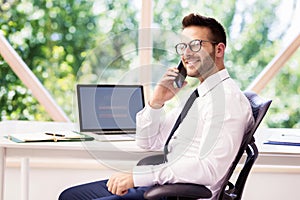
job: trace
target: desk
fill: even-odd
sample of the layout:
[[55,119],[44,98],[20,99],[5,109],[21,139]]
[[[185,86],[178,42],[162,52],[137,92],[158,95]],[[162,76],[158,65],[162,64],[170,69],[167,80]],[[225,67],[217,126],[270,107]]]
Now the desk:
[[277,165],[294,166],[300,168],[300,147],[298,146],[292,146],[276,145],[262,144],[273,134],[295,134],[300,136],[300,129],[295,129],[275,128],[259,128],[255,134],[256,142],[259,151],[259,155],[257,160],[254,165]]
[[77,130],[76,125],[71,123],[51,122],[16,121],[2,121],[0,124],[0,177],[0,200],[4,200],[5,172],[7,158],[21,158],[21,194],[22,200],[29,200],[29,166],[30,158],[62,158],[95,159],[100,163],[109,167],[117,167],[121,170],[128,170],[134,166],[138,160],[147,156],[156,154],[158,152],[148,152],[137,147],[134,141],[110,142],[89,141],[83,142],[59,142],[55,143],[53,142],[31,143],[16,143],[2,137],[5,135],[16,133],[28,133],[46,131]]
[[[46,131],[73,130],[77,130],[76,125],[71,123],[47,122],[12,121],[4,121],[0,123],[0,181],[0,200],[4,199],[5,174],[6,160],[10,158],[21,158],[21,194],[22,200],[29,200],[29,195],[28,191],[29,187],[29,163],[31,158],[45,158],[50,159],[63,158],[97,160],[99,164],[111,167],[118,167],[124,170],[130,169],[139,160],[144,157],[158,153],[156,152],[147,152],[137,147],[133,141],[121,142],[101,142],[93,141],[89,142],[35,143],[15,143],[3,138],[3,136],[12,133],[24,133]],[[258,148],[260,153],[253,170],[274,170],[274,167],[280,168],[282,166],[290,167],[300,173],[300,147],[269,145],[262,144],[271,134],[294,133],[300,134],[300,129],[270,129],[260,128],[255,135]]]

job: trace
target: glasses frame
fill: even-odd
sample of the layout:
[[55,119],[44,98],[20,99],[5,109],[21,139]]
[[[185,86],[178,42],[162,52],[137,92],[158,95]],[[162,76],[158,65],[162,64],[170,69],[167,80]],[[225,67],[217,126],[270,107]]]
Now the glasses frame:
[[[215,45],[219,43],[217,42],[205,40],[196,39],[194,40],[193,40],[188,43],[179,43],[176,45],[175,46],[176,53],[180,55],[183,55],[185,50],[186,50],[187,47],[189,47],[189,49],[193,52],[199,52],[201,50],[202,44],[203,42],[207,42],[212,44]],[[192,43],[196,41],[198,41],[200,43],[199,48],[198,50],[193,50],[191,46],[191,42]],[[180,52],[179,54],[178,50],[178,46],[180,45],[184,45],[184,49],[181,54]]]

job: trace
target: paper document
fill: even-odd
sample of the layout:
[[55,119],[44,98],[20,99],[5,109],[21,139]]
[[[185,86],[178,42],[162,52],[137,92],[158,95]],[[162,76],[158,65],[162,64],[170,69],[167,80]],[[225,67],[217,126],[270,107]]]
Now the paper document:
[[49,131],[50,132],[25,133],[23,134],[10,134],[6,136],[5,137],[12,141],[20,143],[25,142],[48,142],[75,141],[86,141],[93,140],[94,138],[90,136],[76,132],[72,131],[52,131],[54,132]]

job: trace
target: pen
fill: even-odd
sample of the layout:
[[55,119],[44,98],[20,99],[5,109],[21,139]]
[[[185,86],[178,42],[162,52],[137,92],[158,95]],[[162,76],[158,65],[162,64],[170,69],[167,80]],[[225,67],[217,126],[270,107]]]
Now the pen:
[[65,135],[61,134],[51,133],[47,132],[44,134],[48,135],[61,137],[65,137]]

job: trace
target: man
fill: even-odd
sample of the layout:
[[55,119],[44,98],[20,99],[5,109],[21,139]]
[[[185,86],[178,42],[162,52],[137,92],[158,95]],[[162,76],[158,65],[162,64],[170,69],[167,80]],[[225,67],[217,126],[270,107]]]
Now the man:
[[[214,19],[194,14],[190,14],[183,19],[182,42],[176,45],[176,51],[180,55],[188,76],[199,79],[200,83],[197,90],[199,96],[192,104],[186,116],[178,126],[167,147],[167,162],[158,165],[136,166],[131,173],[119,173],[114,175],[107,181],[100,181],[70,188],[61,194],[60,200],[111,199],[143,199],[143,193],[153,185],[158,184],[182,182],[201,184],[208,186],[212,191],[213,195],[212,199],[216,199],[223,179],[237,153],[244,134],[253,124],[252,112],[249,102],[230,77],[224,66],[224,55],[226,44],[226,34],[221,24]],[[169,135],[182,108],[176,110],[170,114],[165,116],[163,110],[164,104],[175,96],[180,89],[174,86],[174,81],[178,74],[178,68],[169,68],[161,80],[154,89],[153,96],[145,107],[137,116],[137,143],[140,147],[151,150],[160,149],[164,146]],[[188,85],[185,81],[183,86]]]

